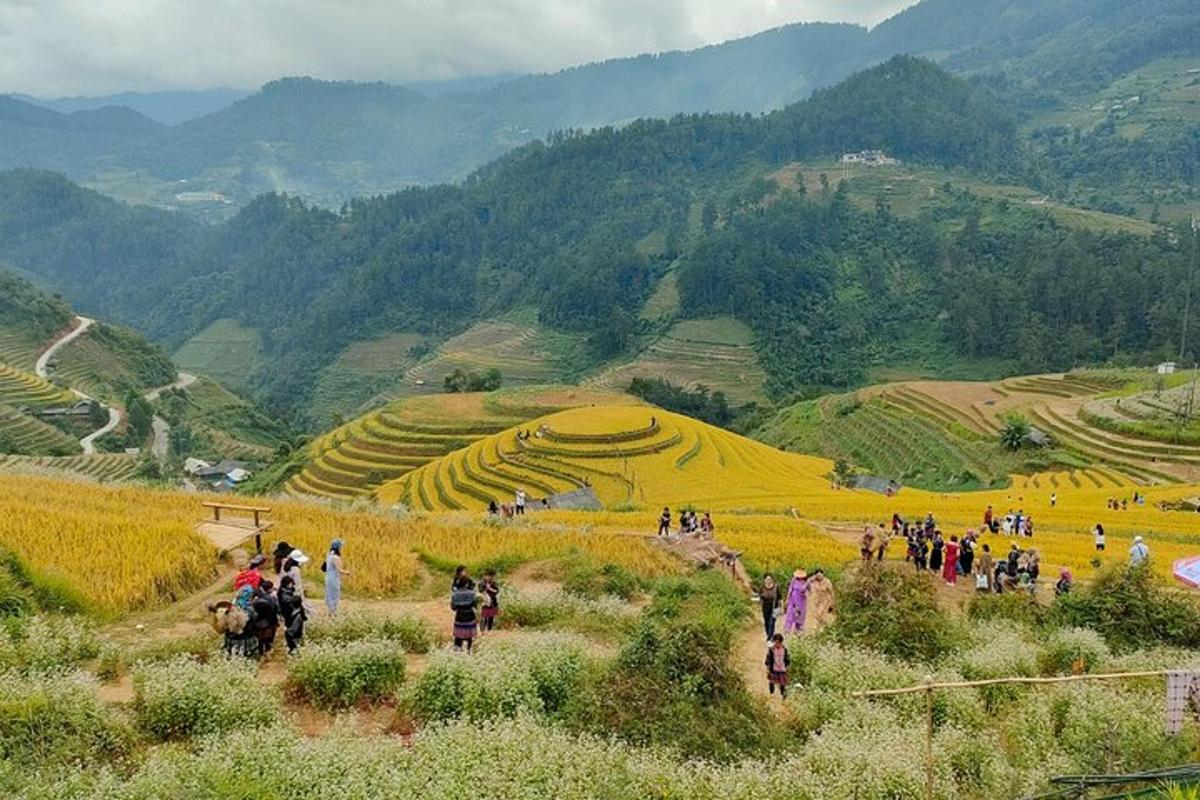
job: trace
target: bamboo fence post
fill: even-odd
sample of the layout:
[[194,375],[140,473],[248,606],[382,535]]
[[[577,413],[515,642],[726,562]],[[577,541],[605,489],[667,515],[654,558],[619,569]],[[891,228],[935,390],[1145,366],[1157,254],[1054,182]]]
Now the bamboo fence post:
[[934,800],[934,765],[933,742],[934,725],[933,720],[933,702],[934,680],[932,675],[926,675],[924,681],[926,717],[925,765],[926,775],[926,800]]

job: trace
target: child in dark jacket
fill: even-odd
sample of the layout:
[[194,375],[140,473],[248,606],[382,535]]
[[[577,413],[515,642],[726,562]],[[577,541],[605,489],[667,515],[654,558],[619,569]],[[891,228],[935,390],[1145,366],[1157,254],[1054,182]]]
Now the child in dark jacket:
[[781,699],[786,699],[788,678],[787,673],[790,662],[790,655],[783,643],[783,634],[775,634],[771,646],[768,648],[764,662],[768,674],[769,692],[773,695],[778,685]]

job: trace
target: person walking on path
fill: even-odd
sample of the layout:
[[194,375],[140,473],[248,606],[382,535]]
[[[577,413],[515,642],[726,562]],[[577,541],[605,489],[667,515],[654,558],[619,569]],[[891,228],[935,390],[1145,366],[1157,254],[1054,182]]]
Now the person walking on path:
[[299,598],[304,605],[306,615],[312,614],[313,609],[305,600],[301,569],[303,565],[309,562],[310,558],[299,549],[293,549],[283,564],[283,571],[281,575],[281,588],[283,575],[291,578],[295,595]]
[[274,592],[274,583],[268,579],[263,579],[252,602],[254,624],[259,644],[259,653],[265,656],[270,652],[273,646],[279,623],[279,604]]
[[768,683],[769,693],[773,695],[778,686],[781,699],[786,700],[788,677],[787,673],[790,662],[790,654],[784,645],[782,634],[774,634],[764,660],[768,675]]
[[340,602],[342,586],[341,582],[343,576],[349,577],[350,573],[343,568],[342,558],[343,540],[339,538],[332,541],[321,570],[325,573],[325,600],[327,608],[331,616],[335,616]]
[[483,600],[481,632],[489,632],[494,630],[496,620],[499,615],[499,599],[500,589],[494,570],[487,570],[479,586]]
[[875,534],[868,524],[865,528],[861,540],[860,553],[863,561],[870,561],[875,545]]
[[664,507],[659,518],[658,536],[669,536],[670,532],[671,514],[669,507]]
[[957,536],[952,535],[949,542],[945,546],[945,550],[944,565],[942,571],[942,575],[947,585],[956,586],[958,570],[959,545]]
[[1101,552],[1105,550],[1105,531],[1103,526],[1101,523],[1097,523],[1093,529],[1094,542],[1096,551]]
[[804,631],[807,617],[807,606],[809,586],[806,571],[797,568],[790,583],[787,600],[785,623],[785,632],[792,633],[800,633]]
[[883,523],[879,523],[874,544],[877,554],[877,561],[882,561],[884,560],[887,547],[890,542],[890,536]]
[[976,532],[973,530],[969,530],[962,540],[960,547],[958,571],[960,575],[969,577],[972,573],[972,568],[975,557],[976,537]]
[[518,488],[515,494],[515,509],[517,515],[524,515],[526,507],[526,494],[523,488]]
[[1148,562],[1149,554],[1149,550],[1142,536],[1135,536],[1134,543],[1130,549],[1130,567],[1138,567],[1144,565]]
[[265,557],[260,554],[256,554],[249,562],[246,568],[238,573],[235,577],[233,584],[234,589],[238,590],[245,586],[249,586],[257,590],[260,586],[263,580],[261,569],[265,561]]
[[1073,586],[1073,576],[1070,570],[1064,567],[1060,571],[1060,577],[1055,586],[1055,595],[1058,596],[1069,594]]
[[769,644],[775,635],[776,621],[782,607],[780,588],[771,574],[766,574],[763,578],[759,594],[759,598],[766,640]]
[[297,591],[292,576],[285,574],[281,579],[277,596],[277,600],[281,616],[284,624],[285,638],[289,655],[295,654],[303,639],[306,616],[303,600]]
[[975,566],[976,582],[976,589],[982,592],[988,592],[992,587],[993,574],[995,570],[995,563],[990,550],[990,545],[985,543],[982,547],[982,552]]
[[464,566],[459,566],[456,570],[451,596],[450,608],[454,613],[453,637],[455,651],[461,651],[465,647],[467,654],[471,652],[478,624],[476,605],[478,600],[474,581],[470,579]]
[[812,630],[819,631],[833,621],[835,599],[833,586],[830,580],[826,577],[821,569],[815,569],[813,574],[809,580],[809,588],[808,595],[809,605],[807,621]]

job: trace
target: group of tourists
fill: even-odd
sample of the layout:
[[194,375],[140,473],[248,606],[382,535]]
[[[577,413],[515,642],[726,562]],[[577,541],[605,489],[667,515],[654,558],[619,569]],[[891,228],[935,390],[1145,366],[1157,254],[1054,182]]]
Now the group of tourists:
[[[1128,498],[1123,498],[1119,500],[1111,497],[1107,501],[1107,506],[1109,510],[1118,510],[1123,511],[1128,509],[1130,502]],[[1136,506],[1144,506],[1146,501],[1145,496],[1135,491],[1133,495],[1132,503]]]
[[[278,630],[282,624],[288,654],[295,654],[303,641],[305,623],[311,616],[313,609],[305,600],[302,568],[312,559],[301,550],[281,540],[274,548],[272,578],[265,574],[266,557],[261,553],[252,557],[246,566],[236,574],[233,583],[234,596],[232,601],[222,601],[208,606],[214,628],[224,636],[224,649],[228,654],[254,658],[268,655],[273,649]],[[342,579],[349,576],[342,563],[343,540],[334,538],[321,565],[324,576],[325,607],[331,616],[336,616],[341,599]]]
[[[679,524],[678,531],[679,535],[694,535],[699,534],[709,537],[713,535],[715,528],[710,512],[705,512],[702,517],[698,517],[695,511],[685,510],[679,513]],[[659,518],[657,536],[671,536],[672,530],[672,513],[669,507],[664,507]]]
[[[1032,517],[1025,513],[1024,509],[1018,509],[1015,513],[1011,507],[1002,518],[995,514],[992,506],[988,505],[983,515],[982,529],[994,534],[1014,535],[1028,538],[1034,536],[1034,529]],[[1051,507],[1055,507],[1057,502],[1057,494],[1050,494]],[[927,515],[927,520],[931,518],[933,514]]]
[[489,632],[493,630],[500,612],[500,587],[494,570],[487,570],[478,584],[470,577],[466,566],[460,565],[455,570],[451,586],[450,608],[454,615],[453,630],[454,650],[470,653],[478,631]]
[[[506,519],[524,515],[526,511],[528,499],[526,493],[523,488],[518,488],[514,494],[514,501],[511,503],[499,503],[494,499],[489,500],[487,509],[490,516],[500,516]],[[547,502],[544,498],[542,502],[544,506]]]
[[[764,633],[768,647],[764,664],[767,670],[769,692],[774,694],[777,688],[782,698],[786,698],[787,686],[787,670],[790,663],[790,655],[783,643],[783,633],[798,634],[819,630],[832,622],[835,600],[833,584],[820,568],[816,568],[810,576],[803,568],[795,570],[785,592],[771,574],[764,575],[758,588],[757,597],[761,609]],[[782,620],[782,631],[776,630]]]

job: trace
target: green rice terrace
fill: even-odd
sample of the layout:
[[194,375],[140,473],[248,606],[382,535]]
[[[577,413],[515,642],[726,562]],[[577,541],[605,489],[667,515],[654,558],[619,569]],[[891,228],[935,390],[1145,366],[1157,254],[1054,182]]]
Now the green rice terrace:
[[120,453],[112,454],[78,455],[57,457],[47,456],[0,455],[0,472],[41,473],[68,473],[101,482],[120,482],[132,478],[138,467],[138,457]]
[[[760,439],[785,449],[847,460],[864,473],[931,490],[994,488],[1008,485],[1011,475],[1053,470],[1076,471],[1106,485],[1193,482],[1200,473],[1200,422],[1180,422],[1192,400],[1191,385],[1186,375],[1158,376],[1149,370],[1084,370],[1062,375],[1025,376],[995,382],[919,381],[884,384],[848,394],[802,402],[781,411],[754,434]],[[1041,446],[1028,446],[1014,452],[1001,446],[1000,433],[1011,414],[1025,418],[1042,438]],[[1147,389],[1155,384],[1169,384],[1171,388]]]
[[733,404],[764,400],[763,388],[765,377],[754,348],[753,332],[743,323],[729,316],[701,320],[689,320],[678,322],[631,361],[607,368],[587,380],[587,384],[617,390],[628,386],[632,378],[661,378],[688,390],[703,384],[714,391],[722,391]]
[[515,314],[511,318],[476,323],[462,333],[445,341],[428,356],[406,371],[402,382],[386,394],[395,398],[441,390],[444,378],[458,369],[466,373],[483,373],[493,368],[502,372],[505,385],[511,386],[552,384],[565,381],[572,375],[574,358],[583,343],[583,336],[555,332],[537,325],[532,314]]

